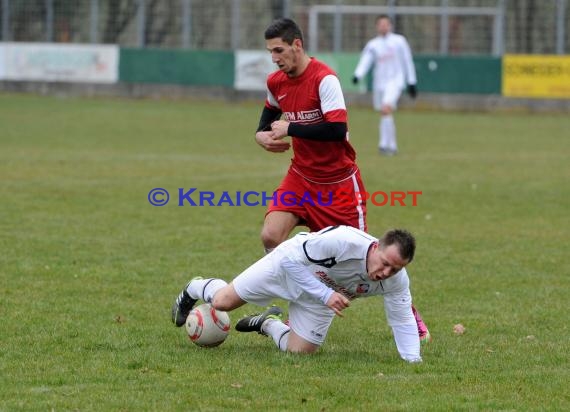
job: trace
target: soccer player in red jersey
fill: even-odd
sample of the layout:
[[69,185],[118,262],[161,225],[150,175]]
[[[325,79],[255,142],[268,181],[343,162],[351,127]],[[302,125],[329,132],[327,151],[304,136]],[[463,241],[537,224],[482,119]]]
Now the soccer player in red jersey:
[[[294,228],[299,225],[307,225],[311,231],[318,231],[328,226],[347,225],[366,231],[366,204],[362,194],[365,190],[355,159],[356,155],[349,141],[346,106],[339,80],[334,71],[323,63],[307,55],[305,51],[302,31],[292,19],[282,18],[274,21],[265,31],[266,47],[279,69],[267,77],[267,96],[255,137],[257,143],[269,152],[281,153],[293,148],[293,157],[288,172],[277,189],[273,199],[268,208],[260,237],[267,253],[287,239]],[[429,333],[418,313],[416,317],[420,334],[429,340]],[[283,139],[291,135],[291,143]],[[355,202],[343,201],[348,197]]]
[[[266,46],[279,70],[269,75],[267,82],[267,97],[255,138],[258,144],[269,152],[284,152],[293,147],[293,158],[289,169],[268,209],[261,235],[265,249],[269,251],[285,240],[297,225],[305,225],[315,232],[327,226],[343,224],[366,230],[366,206],[364,201],[356,201],[352,204],[337,201],[334,194],[342,192],[358,200],[356,193],[365,191],[355,159],[355,152],[348,140],[347,113],[343,94],[338,77],[328,66],[306,54],[303,47],[303,35],[296,23],[289,19],[277,19],[265,31]],[[294,194],[295,198],[282,199],[284,193]],[[291,135],[291,143],[283,139]]]

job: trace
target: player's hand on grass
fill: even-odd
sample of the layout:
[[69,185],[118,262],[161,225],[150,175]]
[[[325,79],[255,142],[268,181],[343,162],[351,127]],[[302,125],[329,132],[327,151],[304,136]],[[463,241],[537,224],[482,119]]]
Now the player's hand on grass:
[[341,311],[350,306],[350,301],[346,297],[341,294],[337,292],[333,292],[333,293],[327,302],[326,305],[334,311],[338,316],[343,317]]
[[277,137],[273,131],[261,131],[257,132],[255,136],[256,142],[266,150],[272,152],[281,153],[279,152],[284,152],[290,149],[291,144],[283,140],[282,141],[283,137]]

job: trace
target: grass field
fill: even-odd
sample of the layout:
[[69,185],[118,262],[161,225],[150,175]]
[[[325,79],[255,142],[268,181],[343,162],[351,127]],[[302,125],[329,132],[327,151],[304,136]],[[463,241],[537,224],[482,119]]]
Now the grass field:
[[[217,349],[198,349],[170,322],[170,305],[186,281],[194,275],[216,275],[229,280],[263,254],[259,236],[265,207],[179,207],[174,199],[165,207],[151,207],[146,196],[153,187],[166,188],[174,198],[179,188],[216,192],[272,191],[285,173],[290,156],[266,153],[252,141],[262,104],[68,99],[0,94],[0,398],[0,411],[235,411],[552,410],[570,410],[570,330],[568,325],[570,174],[570,116],[399,112],[397,122],[401,154],[389,159],[376,154],[377,118],[370,108],[350,109],[351,137],[368,192],[422,190],[417,206],[368,207],[369,231],[379,236],[387,227],[406,227],[418,237],[416,260],[409,267],[415,303],[423,315],[435,340],[423,350],[424,364],[410,366],[399,359],[379,299],[358,300],[333,325],[324,347],[313,357],[278,353],[271,340],[255,334],[233,334]],[[230,314],[233,320],[256,309],[248,305]],[[458,322],[467,328],[460,337],[452,331]]]

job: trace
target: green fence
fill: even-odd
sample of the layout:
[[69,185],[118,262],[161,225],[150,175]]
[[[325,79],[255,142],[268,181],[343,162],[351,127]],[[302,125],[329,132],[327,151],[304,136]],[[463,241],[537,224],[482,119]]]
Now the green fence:
[[206,86],[221,86],[234,87],[234,53],[230,51],[194,51],[151,49],[138,49],[120,48],[119,81],[127,83],[149,83]]
[[[235,60],[234,53],[230,51],[194,51],[151,49],[137,49],[121,48],[120,52],[119,81],[127,83],[146,83],[234,87],[235,71]],[[455,94],[501,94],[501,58],[491,57],[451,57],[422,55],[414,57],[420,92]],[[339,53],[337,54],[319,54],[315,56],[330,65],[337,73],[345,91],[358,91],[359,87],[352,84],[350,80],[360,55],[353,53]]]
[[493,57],[455,57],[425,56],[414,57],[418,81],[418,89],[425,92],[442,93],[490,94],[501,94],[501,58]]
[[[452,57],[423,55],[414,57],[418,82],[418,88],[421,92],[455,94],[501,94],[501,58],[493,57]],[[358,62],[359,55],[346,53],[333,54],[323,53],[315,56],[325,62],[337,72],[345,91],[358,91],[360,86],[356,86],[351,83],[353,72]],[[370,89],[370,77],[367,88]]]

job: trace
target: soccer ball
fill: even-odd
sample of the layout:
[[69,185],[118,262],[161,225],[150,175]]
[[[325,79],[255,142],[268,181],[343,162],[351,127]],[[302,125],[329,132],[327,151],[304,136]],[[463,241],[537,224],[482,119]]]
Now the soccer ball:
[[185,322],[185,326],[189,339],[198,346],[205,347],[214,347],[219,345],[224,342],[228,335],[230,327],[230,318],[226,312],[214,309],[210,304],[206,303],[194,308],[189,314]]

